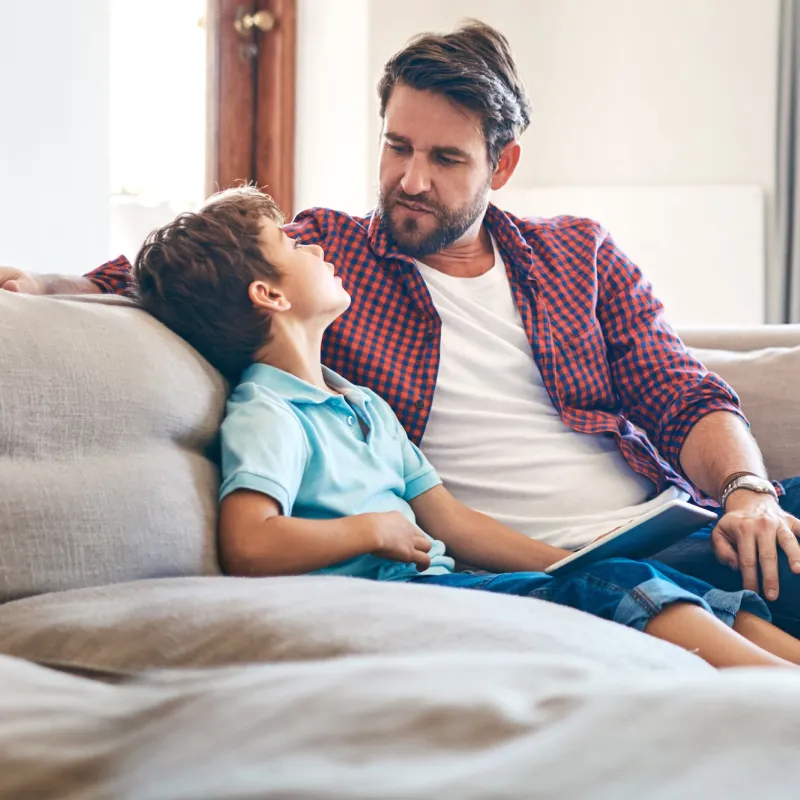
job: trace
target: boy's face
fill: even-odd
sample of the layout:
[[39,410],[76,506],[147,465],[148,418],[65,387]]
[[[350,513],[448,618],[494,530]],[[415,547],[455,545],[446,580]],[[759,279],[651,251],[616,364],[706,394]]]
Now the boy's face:
[[341,279],[335,275],[334,266],[324,260],[324,251],[318,245],[303,245],[289,237],[274,221],[264,218],[261,236],[261,250],[268,262],[275,266],[281,276],[279,283],[271,288],[281,295],[284,305],[282,309],[298,320],[321,320],[327,324],[342,314],[350,306],[350,296],[343,287]]

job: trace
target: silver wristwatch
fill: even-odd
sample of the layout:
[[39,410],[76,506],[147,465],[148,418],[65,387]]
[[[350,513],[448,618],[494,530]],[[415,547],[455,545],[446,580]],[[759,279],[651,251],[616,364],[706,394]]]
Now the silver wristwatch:
[[720,505],[724,511],[728,497],[735,491],[741,489],[746,489],[757,493],[770,494],[777,500],[778,496],[774,487],[770,481],[754,475],[744,475],[736,478],[728,483],[723,490],[720,500]]

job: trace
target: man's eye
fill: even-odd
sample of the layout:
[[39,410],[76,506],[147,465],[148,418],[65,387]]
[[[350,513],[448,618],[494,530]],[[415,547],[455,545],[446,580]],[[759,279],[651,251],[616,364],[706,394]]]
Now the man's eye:
[[407,151],[407,148],[403,145],[397,144],[387,143],[387,147],[393,152],[401,154]]
[[438,155],[438,161],[442,164],[447,166],[459,164],[460,162],[454,159],[448,157],[444,155]]

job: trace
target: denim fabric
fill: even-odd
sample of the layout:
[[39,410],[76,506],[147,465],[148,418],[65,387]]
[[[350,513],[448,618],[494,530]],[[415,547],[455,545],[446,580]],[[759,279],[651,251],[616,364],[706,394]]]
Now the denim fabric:
[[[718,561],[713,553],[710,538],[714,525],[710,525],[654,556],[657,561],[672,567],[680,572],[706,582],[721,590],[735,592],[742,588],[741,574]],[[796,637],[800,637],[800,575],[792,572],[786,555],[778,547],[779,595],[777,600],[767,604],[772,614],[774,624]],[[780,498],[780,506],[795,517],[800,516],[800,478],[796,477],[781,482],[786,494]]]
[[625,559],[608,559],[563,576],[534,572],[496,574],[486,573],[459,573],[414,577],[411,582],[479,590],[535,598],[568,606],[642,631],[653,617],[666,607],[676,602],[687,602],[703,608],[730,626],[741,608],[767,620],[771,618],[767,606],[757,594],[748,591],[726,592],[653,561],[633,561]]

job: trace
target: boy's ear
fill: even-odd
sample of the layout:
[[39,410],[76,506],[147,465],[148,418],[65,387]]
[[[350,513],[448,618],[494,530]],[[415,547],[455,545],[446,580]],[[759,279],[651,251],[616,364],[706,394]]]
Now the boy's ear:
[[291,305],[287,298],[280,291],[278,287],[263,280],[256,280],[251,283],[248,290],[249,297],[254,306],[272,312],[278,312],[290,310]]

